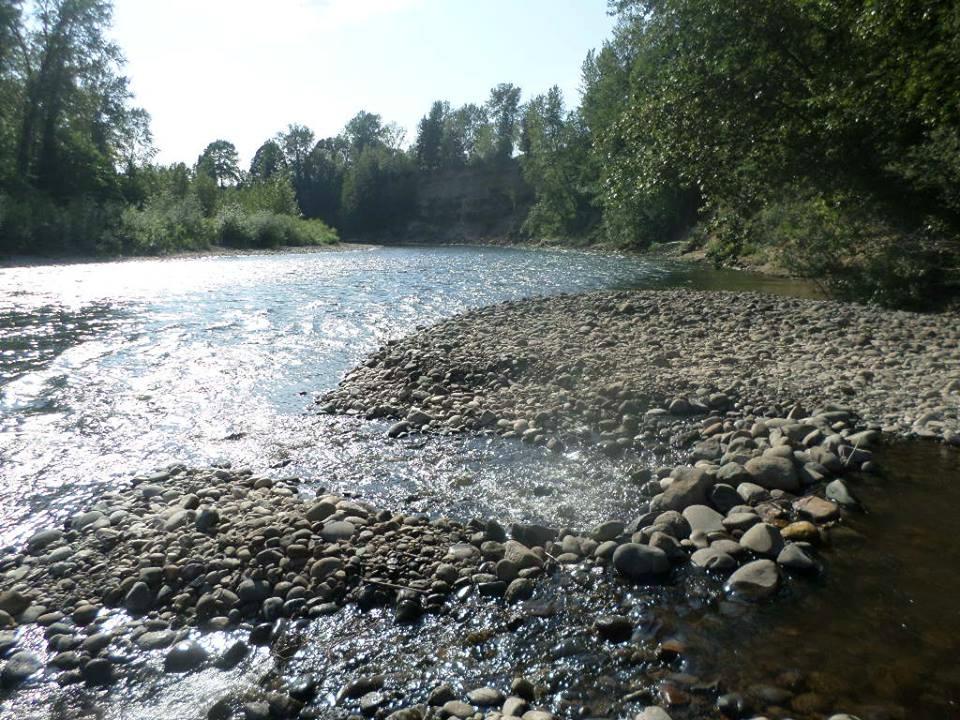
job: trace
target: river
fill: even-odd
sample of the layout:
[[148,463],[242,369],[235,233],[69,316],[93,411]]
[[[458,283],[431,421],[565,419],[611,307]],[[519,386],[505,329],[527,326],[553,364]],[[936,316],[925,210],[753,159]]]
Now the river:
[[[167,464],[247,466],[262,474],[299,477],[307,486],[353,491],[380,506],[467,518],[476,516],[587,525],[600,519],[629,515],[634,492],[616,464],[571,453],[554,457],[510,441],[465,436],[385,443],[383,423],[319,415],[312,401],[378,345],[463,310],[505,300],[607,288],[693,287],[811,295],[811,288],[791,281],[705,269],[668,260],[573,252],[477,247],[406,248],[132,261],[0,269],[0,546],[14,546],[38,527],[57,524],[106,487]],[[717,587],[632,598],[637,609],[668,605],[679,635],[699,651],[700,665],[680,668],[740,686],[774,680],[777,670],[797,668],[807,683],[799,694],[882,706],[878,717],[896,717],[896,708],[923,707],[922,717],[956,717],[960,680],[947,664],[957,651],[958,610],[943,599],[960,593],[958,580],[928,573],[922,560],[935,550],[957,565],[960,545],[925,528],[932,493],[960,503],[959,482],[930,487],[907,472],[918,463],[943,468],[938,477],[958,478],[953,456],[923,445],[892,450],[890,464],[905,481],[891,496],[889,477],[864,490],[875,511],[852,522],[865,548],[848,557],[815,588],[768,609],[716,625],[716,615],[704,615],[702,597],[715,596]],[[421,652],[428,666],[415,685],[425,687],[443,678],[504,679],[524,663],[553,663],[560,711],[565,693],[604,709],[598,679],[628,688],[637,675],[566,635],[572,618],[597,612],[610,603],[599,579],[571,577],[555,581],[591,588],[584,601],[570,604],[531,635],[513,632],[489,652],[454,648],[465,628],[432,624],[418,631],[391,629],[388,650],[374,651],[386,637],[376,613],[357,617],[345,636],[345,614],[313,624],[294,670],[329,668],[323,686],[331,696],[360,655],[385,668]],[[197,717],[196,698],[258,681],[255,659],[233,674],[200,674],[174,682],[161,675],[107,704],[107,717]],[[55,717],[79,699],[38,688],[20,693],[17,708]],[[895,660],[900,664],[866,692],[863,678]],[[462,622],[480,629],[490,616],[474,606]]]

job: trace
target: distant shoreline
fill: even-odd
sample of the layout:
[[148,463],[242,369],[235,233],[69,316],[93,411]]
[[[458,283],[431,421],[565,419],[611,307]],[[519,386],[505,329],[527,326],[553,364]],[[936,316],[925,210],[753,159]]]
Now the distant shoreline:
[[247,249],[227,248],[212,248],[205,250],[185,251],[162,255],[89,256],[79,255],[52,256],[12,255],[0,256],[0,269],[25,267],[117,262],[234,256],[296,254],[324,252],[337,252],[376,248],[379,245],[356,242],[340,242],[332,245],[288,246],[273,248],[251,248]]

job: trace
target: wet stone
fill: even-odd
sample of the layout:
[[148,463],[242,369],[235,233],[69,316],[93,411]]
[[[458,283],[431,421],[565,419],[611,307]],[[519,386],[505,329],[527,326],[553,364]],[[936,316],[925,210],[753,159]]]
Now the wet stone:
[[733,573],[727,582],[726,589],[739,597],[750,600],[761,600],[774,594],[779,586],[779,573],[776,565],[772,560],[762,559],[748,563]]
[[28,651],[19,651],[9,658],[0,673],[0,684],[4,687],[12,687],[21,683],[42,668],[43,664],[37,655]]
[[809,518],[813,521],[819,523],[825,523],[840,517],[840,508],[833,502],[814,496],[808,496],[797,500],[794,504],[794,508],[802,515]]
[[758,554],[770,557],[776,557],[782,549],[784,544],[780,531],[772,525],[765,523],[759,523],[748,529],[740,539],[740,544],[745,548]]
[[460,718],[462,720],[469,718],[476,712],[476,708],[461,701],[455,700],[450,700],[443,704],[442,711],[446,717]]
[[467,698],[470,703],[482,707],[488,707],[502,704],[504,700],[504,694],[495,688],[489,687],[483,687],[472,690],[467,693]]
[[631,637],[634,627],[633,623],[628,617],[621,615],[609,615],[598,617],[594,624],[599,635],[605,639],[615,642],[623,642],[627,640]]
[[613,555],[613,564],[618,573],[625,578],[636,581],[646,580],[667,574],[670,570],[670,562],[663,550],[633,543],[627,543],[617,548]]
[[705,505],[693,505],[684,509],[682,514],[689,524],[692,531],[700,531],[705,533],[716,532],[722,532],[724,529],[722,522],[724,518],[719,512]]
[[777,559],[778,564],[788,569],[799,572],[810,572],[816,570],[817,565],[801,548],[794,544],[789,544],[778,554]]
[[738,565],[736,559],[727,553],[712,547],[708,547],[695,551],[691,557],[691,561],[695,566],[710,570],[723,571],[729,571],[735,569]]
[[178,643],[167,652],[164,664],[164,671],[170,673],[184,673],[197,669],[207,661],[208,655],[207,651],[195,641],[183,641]]

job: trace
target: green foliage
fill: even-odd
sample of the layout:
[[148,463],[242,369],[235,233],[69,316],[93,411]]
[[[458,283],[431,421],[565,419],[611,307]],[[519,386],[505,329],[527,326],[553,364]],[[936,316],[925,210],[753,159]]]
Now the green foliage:
[[255,181],[269,180],[287,169],[284,153],[279,143],[275,140],[268,140],[259,147],[254,156],[249,172],[250,178]]
[[285,246],[304,246],[330,244],[337,241],[336,233],[319,220],[306,220],[288,215],[280,215],[264,211],[248,214],[238,204],[229,204],[221,209],[214,223],[215,242],[225,247],[267,249]]
[[209,248],[214,239],[210,222],[205,216],[201,204],[195,195],[179,197],[165,191],[150,199],[142,209],[128,207],[123,212],[120,225],[106,250],[116,254],[155,254],[164,255],[186,250],[200,250]]
[[413,166],[411,160],[401,153],[393,152],[387,147],[367,146],[347,168],[343,180],[341,202],[341,222],[344,229],[357,234],[375,233],[397,226],[410,216],[415,203],[415,186],[413,182]]
[[830,293],[846,299],[866,300],[886,306],[924,309],[944,303],[959,289],[951,286],[960,267],[960,258],[955,247],[927,235],[914,235],[882,219],[881,208],[871,206],[867,198],[841,195],[829,196],[807,189],[792,193],[758,213],[743,229],[744,234],[753,238],[752,245],[780,255],[780,262],[797,275],[814,280]]
[[520,99],[521,92],[520,88],[508,83],[503,83],[494,87],[491,91],[486,108],[491,121],[492,138],[492,158],[501,161],[511,158],[519,135]]
[[250,183],[234,188],[227,188],[222,195],[222,204],[236,204],[246,213],[251,214],[265,212],[277,215],[299,216],[300,211],[291,179],[284,175],[277,175],[268,180]]
[[524,177],[534,190],[537,199],[524,222],[523,231],[528,235],[540,238],[568,238],[584,234],[596,218],[589,185],[590,179],[584,172],[591,142],[577,114],[565,114],[561,90],[555,85],[547,94],[535,97],[525,107],[522,122],[521,147],[522,152],[521,165]]
[[209,143],[198,159],[196,165],[196,175],[204,175],[212,179],[222,188],[228,185],[237,183],[240,179],[240,173],[237,149],[231,142],[220,139]]
[[110,238],[110,232],[117,222],[121,209],[118,203],[104,203],[89,197],[76,197],[65,203],[55,201],[45,194],[35,193],[14,197],[0,192],[0,252],[20,254],[37,254],[94,253],[100,250],[101,245]]

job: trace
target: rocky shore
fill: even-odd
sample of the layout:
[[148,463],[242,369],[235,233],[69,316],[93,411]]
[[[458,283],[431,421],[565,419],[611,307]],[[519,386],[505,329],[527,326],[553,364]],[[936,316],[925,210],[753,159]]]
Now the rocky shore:
[[[882,312],[856,306],[739,294],[666,291],[605,293],[509,303],[468,313],[386,345],[319,402],[326,412],[393,419],[388,435],[398,438],[417,432],[493,432],[557,452],[576,448],[621,458],[637,489],[635,513],[588,527],[501,526],[495,518],[461,520],[393,512],[345,495],[305,493],[296,479],[276,480],[241,469],[172,467],[103,495],[94,506],[0,554],[0,693],[44,679],[64,685],[110,686],[128,676],[124,658],[135,651],[162,653],[165,673],[236,667],[256,647],[280,642],[285,624],[333,615],[349,604],[365,609],[389,607],[395,624],[417,623],[424,615],[447,616],[469,597],[500,608],[506,616],[532,602],[551,577],[584,572],[628,589],[672,584],[677,578],[702,576],[720,581],[726,601],[748,605],[772,600],[787,587],[804,584],[824,567],[819,549],[841,531],[845,514],[858,511],[856,477],[876,469],[871,447],[888,434],[960,442],[960,324],[957,317]],[[424,696],[385,695],[384,677],[361,672],[337,692],[334,706],[314,703],[317,682],[300,679],[280,685],[261,697],[219,700],[203,711],[211,718],[363,716],[407,720],[437,717],[548,720],[556,710],[529,678],[520,676],[504,687],[478,687],[458,692],[443,683]],[[823,718],[842,708],[790,704],[790,692],[751,697],[714,685],[696,691],[704,697],[695,705],[676,683],[698,684],[674,671],[669,683],[622,699],[642,720],[706,716]],[[603,646],[629,648],[642,629],[626,611],[597,614],[588,630]],[[683,644],[664,636],[643,671],[662,678],[684,652]],[[241,637],[214,656],[195,638],[203,631],[239,631]],[[26,626],[42,627],[42,646],[23,647]]]
[[410,431],[487,430],[557,447],[586,440],[607,450],[653,447],[663,440],[642,426],[658,416],[685,417],[727,413],[801,417],[816,407],[854,407],[863,424],[893,435],[937,438],[960,445],[960,316],[954,314],[924,315],[835,302],[738,293],[668,290],[599,293],[510,302],[466,313],[385,346],[319,402],[330,412],[401,418],[393,433]]

